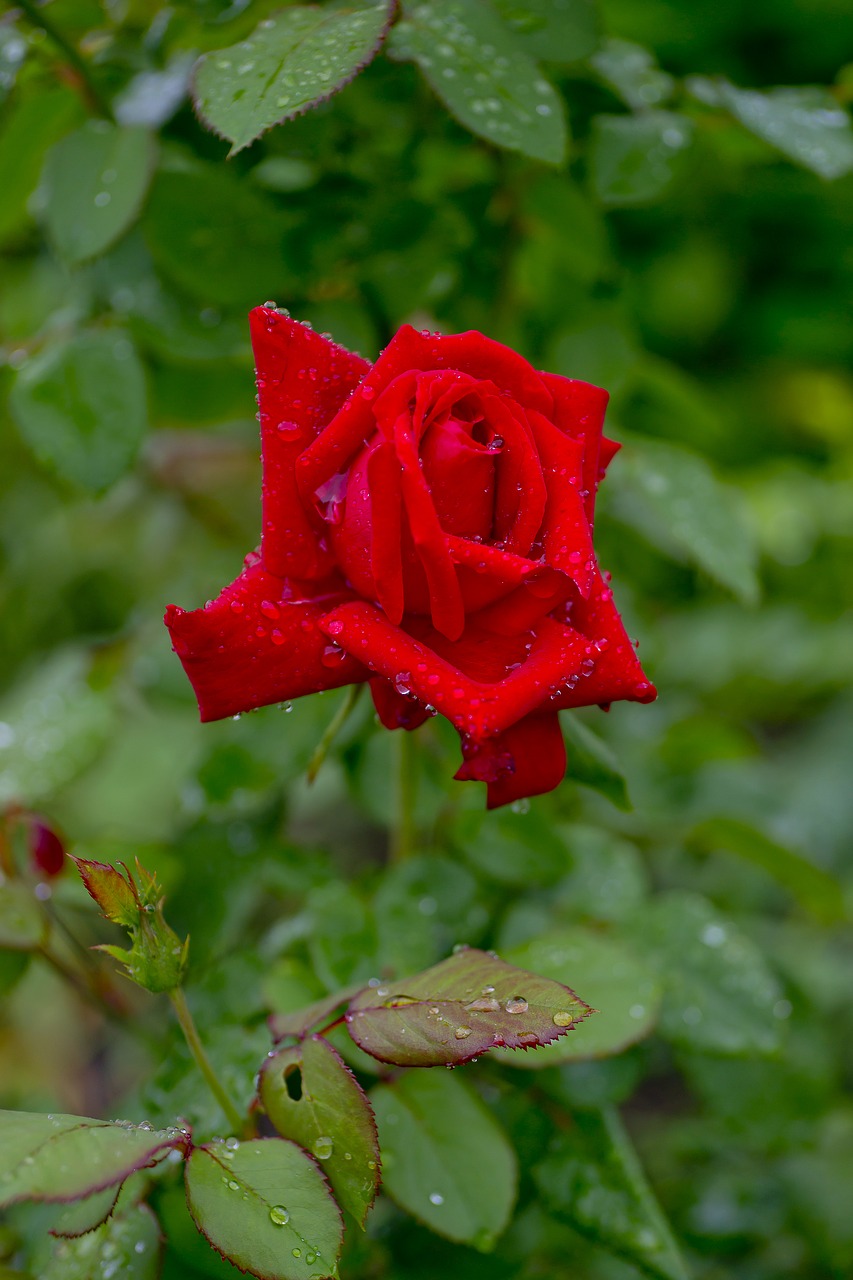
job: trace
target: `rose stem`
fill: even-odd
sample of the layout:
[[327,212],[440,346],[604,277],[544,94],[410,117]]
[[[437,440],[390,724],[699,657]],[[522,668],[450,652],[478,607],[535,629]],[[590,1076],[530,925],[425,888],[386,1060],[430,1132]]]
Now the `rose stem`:
[[313,784],[334,740],[348,719],[357,704],[363,685],[357,684],[349,687],[345,696],[321,737],[310,759],[306,772],[307,781],[309,785]]
[[392,738],[396,748],[396,807],[395,822],[391,832],[390,849],[390,860],[396,864],[411,856],[415,841],[415,826],[414,813],[417,777],[416,773],[417,755],[414,733],[400,728]]
[[200,1038],[189,1008],[182,987],[176,987],[168,994],[190,1052],[213,1095],[219,1104],[234,1132],[246,1135],[247,1125],[216,1074]]

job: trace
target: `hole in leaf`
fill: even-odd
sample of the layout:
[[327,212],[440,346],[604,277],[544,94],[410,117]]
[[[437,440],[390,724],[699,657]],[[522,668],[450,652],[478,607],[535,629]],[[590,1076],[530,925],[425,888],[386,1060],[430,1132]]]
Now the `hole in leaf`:
[[283,1075],[284,1082],[288,1095],[292,1100],[297,1101],[301,1100],[303,1093],[301,1068],[296,1064],[290,1064],[285,1069]]

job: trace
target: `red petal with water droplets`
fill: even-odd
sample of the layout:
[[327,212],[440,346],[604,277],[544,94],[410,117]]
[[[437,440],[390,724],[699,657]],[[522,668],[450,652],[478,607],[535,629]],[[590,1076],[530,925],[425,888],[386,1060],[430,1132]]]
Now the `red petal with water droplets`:
[[464,763],[454,776],[459,780],[479,780],[487,782],[487,808],[493,809],[523,798],[548,792],[556,788],[564,778],[566,767],[566,749],[557,713],[553,710],[528,715],[511,727],[484,743],[468,749]]
[[592,527],[596,492],[599,476],[599,459],[604,418],[610,394],[592,384],[543,372],[541,376],[553,397],[554,410],[550,417],[555,425],[569,437],[581,441],[583,448],[583,494],[588,521]]
[[385,728],[392,730],[396,729],[415,730],[434,714],[425,708],[423,704],[413,696],[401,694],[391,682],[381,677],[374,677],[369,680],[370,689],[377,715]]

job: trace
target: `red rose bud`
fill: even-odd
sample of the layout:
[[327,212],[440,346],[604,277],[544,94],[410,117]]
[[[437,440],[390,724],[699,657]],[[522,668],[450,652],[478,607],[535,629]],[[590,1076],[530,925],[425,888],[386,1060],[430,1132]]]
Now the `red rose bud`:
[[56,831],[40,818],[34,817],[29,821],[28,838],[30,858],[33,870],[38,874],[51,878],[60,874],[65,864],[65,849],[63,841]]
[[596,487],[618,446],[601,435],[607,393],[589,384],[534,370],[520,355],[474,331],[448,337],[402,327],[374,366],[272,308],[260,306],[250,316],[257,371],[263,465],[263,531],[261,549],[248,555],[242,574],[205,608],[189,612],[170,605],[165,620],[206,722],[321,690],[368,680],[380,718],[387,727],[412,730],[435,712],[448,717],[462,738],[464,762],[456,777],[486,781],[490,808],[555,788],[566,770],[558,710],[625,700],[648,702],[656,696],[637,659],[594,555],[592,532]]

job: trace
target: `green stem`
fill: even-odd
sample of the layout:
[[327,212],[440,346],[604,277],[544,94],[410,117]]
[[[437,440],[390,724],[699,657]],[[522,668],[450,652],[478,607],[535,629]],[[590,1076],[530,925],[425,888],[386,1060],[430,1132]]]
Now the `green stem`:
[[247,1129],[247,1124],[217,1076],[199,1036],[182,988],[178,987],[168,993],[169,997],[191,1053],[209,1088],[219,1104],[234,1132],[245,1136]]
[[22,11],[33,25],[43,30],[60,52],[67,63],[77,73],[90,106],[98,114],[109,120],[113,120],[113,113],[109,104],[92,78],[89,67],[76,48],[53,22],[33,0],[15,0],[15,7]]
[[413,851],[415,843],[415,819],[414,814],[416,795],[416,745],[413,732],[401,729],[395,732],[393,739],[396,752],[396,806],[395,823],[391,833],[390,852],[391,861],[397,863],[406,860]]
[[348,719],[357,704],[364,685],[358,684],[349,687],[345,696],[319,741],[312,755],[307,768],[306,774],[308,785],[313,784],[327,756],[332,743]]

